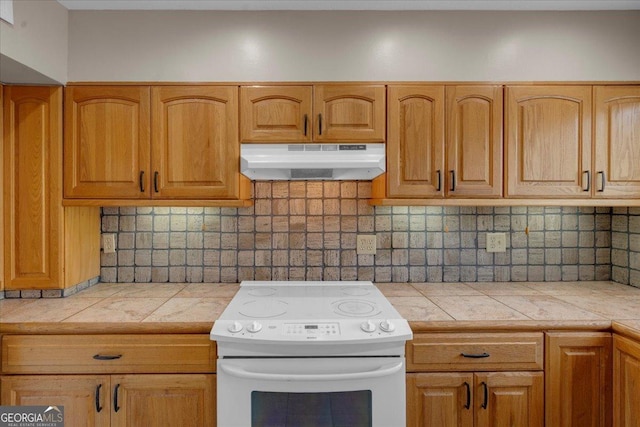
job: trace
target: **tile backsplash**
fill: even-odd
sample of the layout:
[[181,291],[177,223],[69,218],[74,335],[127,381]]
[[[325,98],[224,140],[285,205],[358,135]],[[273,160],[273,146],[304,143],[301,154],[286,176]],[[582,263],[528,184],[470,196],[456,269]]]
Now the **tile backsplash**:
[[[295,181],[291,182],[254,182],[254,206],[247,208],[102,208],[102,233],[116,233],[117,253],[101,255],[101,280],[108,282],[237,282],[243,280],[366,280],[385,282],[532,281],[614,280],[640,287],[640,217],[636,209],[553,207],[372,207],[366,202],[371,193],[371,182],[314,182]],[[359,234],[377,235],[377,255],[357,255],[355,238]],[[486,248],[486,232],[505,232],[508,250],[503,253],[487,253]]]

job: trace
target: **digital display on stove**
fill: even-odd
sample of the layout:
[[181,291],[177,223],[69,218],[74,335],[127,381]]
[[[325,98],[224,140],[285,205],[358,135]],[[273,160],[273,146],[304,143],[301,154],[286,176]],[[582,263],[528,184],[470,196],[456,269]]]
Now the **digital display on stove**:
[[312,329],[318,329],[318,325],[305,325],[305,329],[307,330]]

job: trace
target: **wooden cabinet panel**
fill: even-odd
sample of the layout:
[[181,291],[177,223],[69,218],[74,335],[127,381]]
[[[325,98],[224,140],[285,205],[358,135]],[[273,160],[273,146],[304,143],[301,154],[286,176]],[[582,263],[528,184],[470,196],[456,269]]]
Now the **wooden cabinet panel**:
[[474,378],[472,373],[428,373],[424,374],[407,374],[407,427],[473,427],[474,418],[473,414],[474,408],[472,391]]
[[314,140],[320,142],[385,142],[385,85],[314,85],[314,103],[313,110],[315,115],[313,133]]
[[496,426],[544,427],[544,381],[542,372],[499,372],[497,373],[481,373],[475,374],[475,399],[476,427]]
[[240,108],[241,142],[310,142],[312,138],[312,86],[243,86],[240,90]]
[[70,427],[110,427],[111,403],[109,388],[109,376],[58,376],[41,375],[37,376],[0,376],[1,393],[0,404],[5,405],[13,405],[64,406],[65,426]]
[[388,113],[389,131],[387,143],[387,197],[393,198],[412,197],[443,197],[444,175],[444,86],[388,86]]
[[614,412],[613,419],[615,427],[640,427],[640,343],[631,340],[614,334],[614,371],[613,392]]
[[591,169],[591,86],[512,86],[506,88],[506,141],[505,145],[506,155],[507,179],[506,195],[510,197],[545,197],[582,198],[589,197],[592,180]]
[[184,375],[136,375],[112,376],[114,411],[112,415],[112,427],[130,427],[147,425],[157,427],[205,427],[215,425],[215,375]]
[[562,427],[606,427],[611,426],[611,407],[612,339],[609,333],[548,332],[546,336],[546,425]]
[[[0,188],[4,193],[4,172],[3,174],[4,166],[4,136],[3,125],[4,121],[3,108],[3,98],[4,86],[0,83],[0,148],[0,159]],[[4,255],[4,244],[0,244],[0,292],[4,291],[4,283],[5,279],[4,272],[4,266],[5,262]],[[0,210],[4,218],[5,214],[4,209],[4,197],[0,195]],[[4,220],[0,227],[0,242],[4,242]]]
[[503,93],[501,86],[446,86],[446,137],[447,175],[446,196],[479,198],[484,197],[498,197],[502,195],[502,185],[503,141],[502,137]]
[[238,92],[238,88],[234,86],[199,86],[195,87],[171,86],[152,87],[153,128],[152,132],[153,192],[153,198],[211,199],[239,198]]
[[595,152],[594,171],[595,175],[594,190],[594,197],[640,198],[640,86],[596,86],[594,90],[595,140]]
[[65,144],[64,151],[65,197],[82,198],[150,198],[150,107],[149,86],[70,86],[65,89]]
[[62,271],[59,260],[62,255],[63,211],[61,204],[62,131],[61,124],[62,88],[6,86],[4,92],[4,170],[5,190],[4,195],[5,237],[5,289],[42,289],[62,287]]
[[465,370],[483,371],[494,370],[541,370],[543,366],[543,333],[523,333],[442,333],[416,334],[413,339],[407,343],[407,371],[417,371],[440,370],[448,371]]

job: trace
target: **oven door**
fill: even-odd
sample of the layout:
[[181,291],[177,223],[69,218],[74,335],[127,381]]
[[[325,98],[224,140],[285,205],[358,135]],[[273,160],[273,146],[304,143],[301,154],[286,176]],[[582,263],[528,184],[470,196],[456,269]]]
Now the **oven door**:
[[333,358],[219,359],[217,374],[217,418],[219,427],[345,427],[384,427],[405,425],[405,357],[371,357],[367,358]]

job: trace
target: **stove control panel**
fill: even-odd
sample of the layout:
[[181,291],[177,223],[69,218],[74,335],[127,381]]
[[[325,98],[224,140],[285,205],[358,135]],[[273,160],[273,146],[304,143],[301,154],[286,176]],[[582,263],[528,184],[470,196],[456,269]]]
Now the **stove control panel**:
[[285,323],[282,331],[284,335],[303,336],[331,336],[340,335],[340,324],[336,322],[334,323]]

